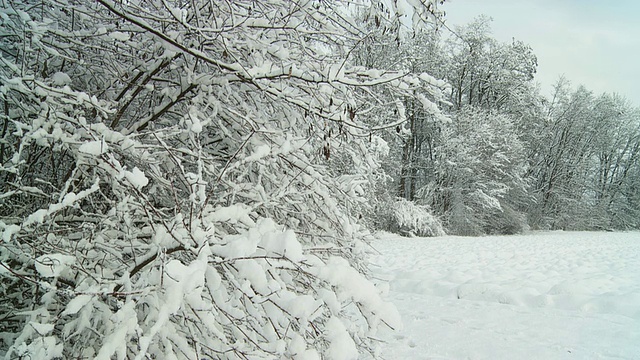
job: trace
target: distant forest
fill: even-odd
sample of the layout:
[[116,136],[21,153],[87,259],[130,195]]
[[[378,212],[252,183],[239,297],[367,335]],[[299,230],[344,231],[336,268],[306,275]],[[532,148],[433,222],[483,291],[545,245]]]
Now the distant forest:
[[[428,73],[446,82],[444,98],[436,115],[421,105],[419,97],[405,97],[386,116],[404,116],[407,120],[403,125],[382,134],[389,147],[389,157],[384,159],[382,168],[390,182],[377,186],[375,224],[383,228],[427,235],[434,233],[434,219],[419,219],[417,214],[433,215],[440,220],[447,233],[465,235],[508,234],[530,229],[599,230],[608,229],[636,229],[640,227],[640,112],[635,104],[616,94],[595,94],[582,86],[574,87],[568,79],[559,78],[550,96],[543,96],[535,79],[537,60],[530,46],[518,40],[503,44],[491,37],[490,18],[480,17],[468,25],[451,29],[439,22],[400,45],[383,30],[368,38],[355,51],[358,64],[368,67],[382,67]],[[403,199],[390,206],[396,197]]]

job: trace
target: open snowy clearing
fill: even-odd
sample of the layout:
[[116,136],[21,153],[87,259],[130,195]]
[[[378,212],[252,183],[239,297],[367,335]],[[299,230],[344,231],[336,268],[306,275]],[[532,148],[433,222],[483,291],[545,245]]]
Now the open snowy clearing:
[[372,244],[381,253],[373,259],[375,276],[390,282],[388,297],[399,309],[405,328],[397,332],[380,334],[385,342],[381,355],[386,359],[640,359],[640,233],[547,232],[517,236],[467,238],[461,237],[407,238],[386,234]]

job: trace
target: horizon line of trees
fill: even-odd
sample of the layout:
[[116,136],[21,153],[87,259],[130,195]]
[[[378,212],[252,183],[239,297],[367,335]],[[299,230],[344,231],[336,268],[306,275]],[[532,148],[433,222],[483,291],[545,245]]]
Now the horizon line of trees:
[[387,131],[383,137],[389,143],[390,155],[383,170],[390,176],[388,191],[378,194],[380,201],[374,223],[378,228],[420,234],[437,234],[431,229],[410,229],[398,224],[396,211],[407,211],[402,202],[394,204],[398,198],[413,202],[441,221],[446,233],[463,235],[506,234],[532,229],[614,230],[640,229],[640,110],[623,97],[615,94],[595,94],[582,86],[574,87],[562,76],[554,86],[551,97],[542,95],[535,79],[537,60],[532,48],[520,40],[503,43],[491,37],[490,18],[482,16],[448,34],[438,23],[402,44],[394,46],[393,39],[382,34],[361,47],[356,59],[362,64],[410,69],[415,72],[426,72],[447,83],[446,99],[440,102],[441,113],[437,116],[424,109],[416,98],[403,98],[403,107],[407,121],[396,131]]

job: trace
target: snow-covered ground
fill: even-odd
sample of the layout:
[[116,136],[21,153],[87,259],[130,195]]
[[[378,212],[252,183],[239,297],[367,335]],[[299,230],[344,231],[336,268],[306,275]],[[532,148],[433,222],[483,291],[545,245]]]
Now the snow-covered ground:
[[387,297],[397,306],[404,320],[404,330],[379,335],[387,342],[383,345],[382,356],[389,359],[640,359],[640,233],[546,232],[517,236],[466,238],[462,237],[406,238],[386,234],[372,244],[381,253],[374,258],[373,270],[376,276],[390,282]]

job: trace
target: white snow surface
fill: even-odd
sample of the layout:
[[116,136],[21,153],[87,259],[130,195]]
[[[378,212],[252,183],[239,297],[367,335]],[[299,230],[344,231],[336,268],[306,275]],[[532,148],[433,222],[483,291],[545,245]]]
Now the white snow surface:
[[114,31],[109,34],[109,38],[110,37],[113,39],[124,42],[130,39],[130,34],[124,33],[125,32]]
[[53,74],[52,79],[54,85],[58,86],[62,86],[71,84],[72,81],[69,75],[65,73],[61,72],[57,72]]
[[543,232],[517,236],[408,238],[383,233],[372,245],[381,253],[373,258],[373,270],[376,277],[390,282],[388,297],[399,309],[405,327],[400,331],[379,333],[383,342],[381,356],[387,359],[640,359],[640,232],[617,233],[577,232]]
[[139,189],[147,185],[149,181],[147,177],[145,175],[138,167],[134,167],[131,172],[129,171],[125,171],[124,174],[128,181],[135,187]]
[[79,147],[79,151],[85,153],[93,155],[100,155],[105,153],[108,151],[108,147],[107,143],[101,140],[97,140],[95,141],[90,141],[83,144]]
[[35,266],[37,271],[41,276],[46,277],[57,277],[62,274],[62,272],[75,262],[75,258],[72,256],[61,254],[55,253],[57,254],[50,254],[42,255],[35,259]]

